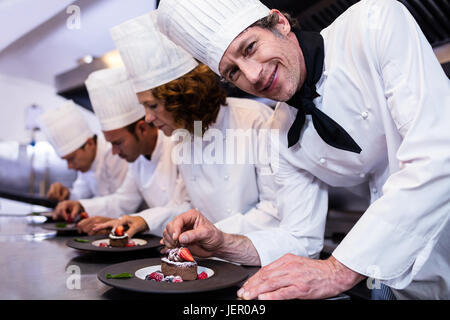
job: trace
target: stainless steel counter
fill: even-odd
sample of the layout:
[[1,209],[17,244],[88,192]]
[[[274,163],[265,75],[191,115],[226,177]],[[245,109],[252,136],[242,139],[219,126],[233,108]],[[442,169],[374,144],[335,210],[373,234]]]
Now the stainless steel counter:
[[[44,210],[37,207],[8,200],[0,199],[0,272],[2,276],[0,282],[0,300],[92,300],[115,299],[168,299],[167,295],[146,294],[124,291],[107,286],[97,279],[97,273],[102,269],[112,264],[138,259],[160,257],[159,250],[153,249],[133,253],[121,254],[103,254],[80,251],[68,247],[65,242],[78,234],[60,234],[42,228],[40,217],[30,216],[31,212]],[[186,298],[190,300],[203,299],[231,300],[236,299],[236,293],[238,286],[206,293],[184,295],[169,295],[171,299],[181,299]],[[260,268],[248,268],[251,275]]]
[[[66,241],[78,235],[74,234],[61,234],[43,229],[38,218],[28,215],[34,211],[43,211],[35,206],[17,203],[9,200],[0,199],[0,272],[2,276],[0,282],[0,300],[93,300],[116,299],[150,299],[162,300],[166,299],[189,300],[235,300],[238,286],[205,293],[182,295],[147,294],[120,290],[108,286],[97,280],[97,273],[102,269],[112,264],[138,259],[160,257],[159,250],[155,249],[125,254],[103,254],[80,251],[67,247]],[[250,275],[256,273],[260,268],[247,268]],[[334,299],[349,299],[349,295],[343,294]]]

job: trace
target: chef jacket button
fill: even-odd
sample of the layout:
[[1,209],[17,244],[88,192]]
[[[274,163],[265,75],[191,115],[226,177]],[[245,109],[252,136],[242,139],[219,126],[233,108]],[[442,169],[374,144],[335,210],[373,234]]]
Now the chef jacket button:
[[367,119],[368,117],[368,112],[365,111],[361,113],[361,115],[363,119]]
[[326,159],[324,158],[320,158],[319,161],[321,165],[322,163],[322,165],[326,163]]
[[378,190],[376,190],[378,189],[374,187],[373,189],[372,187],[372,193],[376,194]]

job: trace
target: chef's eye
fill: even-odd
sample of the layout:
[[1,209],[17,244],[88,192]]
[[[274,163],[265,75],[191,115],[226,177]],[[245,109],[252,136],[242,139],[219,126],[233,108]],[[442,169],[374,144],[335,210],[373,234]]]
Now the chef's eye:
[[253,51],[255,43],[257,42],[255,41],[251,42],[245,49],[245,56],[249,55]]
[[151,110],[155,110],[157,107],[157,105],[155,104],[148,104],[145,106]]
[[238,76],[238,72],[240,71],[238,67],[235,67],[231,69],[228,73],[228,79],[233,82],[237,80]]

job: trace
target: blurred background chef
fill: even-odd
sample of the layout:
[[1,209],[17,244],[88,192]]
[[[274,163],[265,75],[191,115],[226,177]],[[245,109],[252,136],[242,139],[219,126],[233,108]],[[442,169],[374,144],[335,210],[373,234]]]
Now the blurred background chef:
[[41,128],[59,156],[63,159],[67,161],[68,168],[78,171],[77,178],[71,189],[57,182],[52,184],[47,193],[48,198],[60,201],[68,199],[79,199],[105,195],[113,193],[122,183],[125,177],[128,166],[127,162],[112,154],[112,145],[108,143],[101,136],[94,134],[78,107],[73,101],[69,101],[56,109],[45,112],[40,118],[40,122]]
[[125,68],[119,66],[118,68],[106,69],[91,73],[86,81],[86,85],[95,114],[99,121],[106,140],[112,144],[112,153],[124,159],[130,163],[127,175],[121,187],[114,193],[106,196],[76,201],[66,201],[61,204],[58,214],[62,215],[66,212],[70,213],[72,219],[81,212],[86,211],[93,217],[85,219],[78,224],[79,231],[91,234],[93,225],[127,213],[134,213],[144,200],[146,207],[164,206],[175,191],[177,179],[177,168],[172,162],[170,157],[173,145],[169,138],[159,131],[155,126],[144,121],[145,110],[139,103],[127,75]]

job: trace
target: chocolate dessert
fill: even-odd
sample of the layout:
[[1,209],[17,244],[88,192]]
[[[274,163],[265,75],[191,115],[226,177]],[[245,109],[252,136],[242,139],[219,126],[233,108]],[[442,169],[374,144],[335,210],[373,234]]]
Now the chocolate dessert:
[[123,226],[118,226],[117,228],[113,229],[109,235],[109,245],[112,247],[124,247],[128,244],[129,238],[128,236],[125,232],[124,234],[124,230]]
[[187,248],[182,247],[169,250],[167,257],[161,258],[161,271],[164,276],[180,276],[184,280],[197,280],[197,264]]

